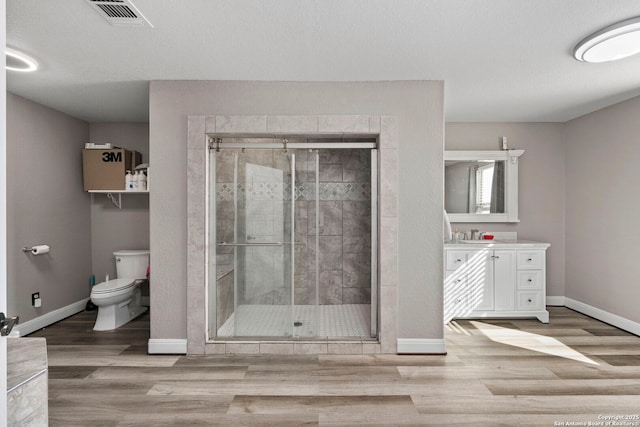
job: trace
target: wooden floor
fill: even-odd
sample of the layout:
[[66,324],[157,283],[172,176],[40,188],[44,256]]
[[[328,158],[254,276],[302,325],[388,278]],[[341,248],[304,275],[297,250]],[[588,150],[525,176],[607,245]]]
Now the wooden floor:
[[604,416],[628,416],[627,424],[608,425],[639,425],[640,403],[640,338],[565,308],[550,307],[551,321],[547,326],[535,320],[456,321],[446,327],[447,356],[390,355],[366,356],[170,356],[145,354],[150,327],[148,314],[115,331],[98,333],[91,330],[96,313],[81,313],[33,334],[47,338],[49,363],[49,410],[51,426],[113,426],[276,425],[413,425],[530,426],[587,425],[606,425]]

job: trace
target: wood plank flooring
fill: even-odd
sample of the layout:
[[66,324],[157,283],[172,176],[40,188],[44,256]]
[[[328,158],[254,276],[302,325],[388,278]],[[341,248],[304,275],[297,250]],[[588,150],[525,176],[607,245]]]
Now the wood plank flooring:
[[[148,313],[115,331],[94,333],[95,312],[81,313],[33,334],[47,339],[49,363],[49,410],[51,426],[203,426],[270,425],[279,426],[320,425],[547,426],[572,425],[606,425],[601,416],[613,415],[636,416],[640,413],[640,338],[565,308],[549,307],[551,319],[548,325],[532,320],[511,320],[455,321],[446,327],[447,356],[402,355],[238,356],[211,355],[204,356],[146,355],[150,319]],[[610,424],[640,426],[640,419],[618,420],[629,424]]]

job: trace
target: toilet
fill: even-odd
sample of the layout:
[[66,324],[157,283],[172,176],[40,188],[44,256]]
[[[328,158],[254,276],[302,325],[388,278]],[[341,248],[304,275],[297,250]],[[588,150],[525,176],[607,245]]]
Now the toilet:
[[97,284],[92,288],[90,296],[91,300],[98,308],[98,314],[93,330],[98,331],[106,331],[115,329],[127,323],[148,310],[140,305],[141,297],[140,284],[146,280],[146,275],[149,264],[149,250],[121,250],[113,253],[115,258],[117,278]]

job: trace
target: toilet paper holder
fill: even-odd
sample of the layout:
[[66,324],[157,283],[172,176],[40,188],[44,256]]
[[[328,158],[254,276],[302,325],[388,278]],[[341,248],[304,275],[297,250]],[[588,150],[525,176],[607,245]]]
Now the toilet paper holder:
[[30,247],[24,246],[21,250],[25,253],[30,253],[33,255],[38,255],[46,253],[48,253],[50,248],[48,245],[38,245]]

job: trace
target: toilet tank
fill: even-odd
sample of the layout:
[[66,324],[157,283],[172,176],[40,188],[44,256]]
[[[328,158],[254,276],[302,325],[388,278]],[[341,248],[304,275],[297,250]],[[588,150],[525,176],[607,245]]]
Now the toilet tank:
[[118,278],[146,279],[147,268],[149,265],[149,250],[120,250],[113,253],[115,257],[116,265],[116,274]]

